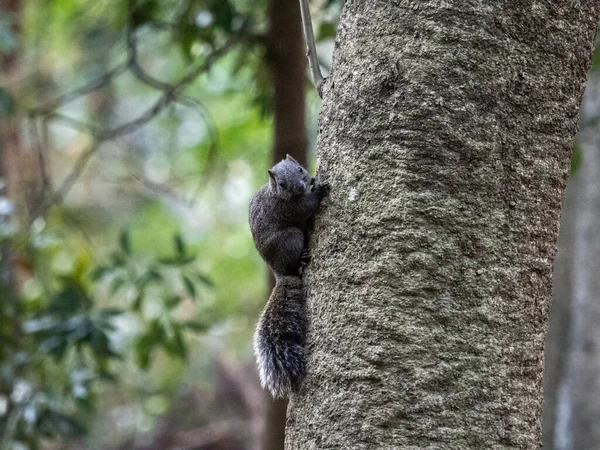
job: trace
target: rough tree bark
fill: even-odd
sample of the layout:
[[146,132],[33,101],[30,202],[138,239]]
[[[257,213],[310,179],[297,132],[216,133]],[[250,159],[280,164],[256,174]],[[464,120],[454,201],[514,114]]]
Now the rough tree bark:
[[[559,240],[559,256],[556,264],[551,326],[549,332],[546,359],[550,364],[545,375],[546,396],[544,423],[545,427],[544,440],[545,447],[558,450],[594,450],[600,448],[600,328],[600,279],[597,275],[600,264],[600,155],[599,151],[600,135],[596,127],[590,127],[580,138],[583,151],[583,164],[569,182]],[[584,117],[598,117],[600,110],[599,96],[600,83],[596,74],[587,87]]]
[[496,3],[466,2],[347,0],[340,23],[331,76],[325,88],[318,147],[320,176],[329,180],[333,191],[317,218],[312,250],[313,260],[306,279],[311,321],[307,380],[290,406],[286,442],[287,449],[462,448],[539,448],[541,437],[543,353],[560,211],[583,88],[592,53],[599,8],[599,1],[537,1],[518,0]]
[[[308,140],[305,115],[305,56],[298,0],[272,0],[269,5],[269,31],[266,37],[266,58],[271,70],[273,86],[273,114],[274,118],[273,163],[283,160],[288,153],[304,166],[307,162]],[[266,406],[265,423],[260,446],[260,450],[283,450],[284,444],[287,400],[273,400],[265,390],[265,401]],[[269,273],[269,294],[274,286],[274,279]]]

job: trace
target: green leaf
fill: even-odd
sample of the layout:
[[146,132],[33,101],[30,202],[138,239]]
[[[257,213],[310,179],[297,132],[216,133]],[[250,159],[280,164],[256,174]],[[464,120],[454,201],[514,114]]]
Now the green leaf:
[[43,419],[54,429],[56,433],[73,438],[76,437],[80,437],[86,434],[86,430],[84,426],[74,418],[53,410],[48,410],[44,415]]
[[336,26],[334,23],[326,22],[321,22],[319,26],[316,34],[316,38],[318,41],[328,39],[335,38],[336,34]]
[[162,258],[158,260],[161,264],[166,265],[182,266],[190,263],[195,261],[196,257],[194,256],[187,256],[189,257],[171,258]]
[[94,268],[90,275],[90,276],[93,281],[97,281],[101,280],[104,276],[108,275],[115,270],[111,267],[107,266],[99,266],[95,268]]
[[57,326],[59,322],[57,318],[53,316],[48,315],[27,321],[22,324],[22,331],[27,334],[34,334],[39,332],[51,330]]
[[119,239],[119,244],[122,251],[127,255],[131,255],[131,249],[130,234],[127,230],[123,230],[120,232]]
[[197,31],[195,28],[185,25],[181,25],[177,30],[176,39],[186,60],[189,62],[193,60],[192,48],[197,38]]
[[100,309],[100,314],[104,316],[112,317],[126,313],[125,312],[125,310],[118,308],[106,308],[101,310]]
[[67,341],[61,336],[53,336],[47,339],[46,339],[40,343],[39,348],[43,352],[52,355],[55,359],[60,360],[64,355],[67,349]]
[[105,382],[114,383],[118,381],[118,380],[117,376],[112,373],[105,371],[100,371],[97,375],[97,379]]
[[82,290],[76,287],[67,287],[55,295],[52,299],[48,308],[49,312],[61,315],[69,315],[81,308],[89,303],[87,296]]
[[143,292],[140,291],[137,295],[132,305],[131,304],[131,309],[136,312],[140,312],[141,310],[142,304],[144,299]]
[[184,284],[188,293],[192,298],[196,298],[197,293],[196,292],[196,288],[194,284],[187,276],[184,275],[182,276]]
[[174,241],[175,249],[177,253],[178,256],[183,257],[185,256],[186,252],[185,245],[181,235],[179,234],[178,234],[174,236]]
[[173,330],[173,335],[171,339],[164,343],[164,347],[167,352],[173,356],[183,359],[187,358],[187,345],[186,345],[183,337],[182,328],[179,326],[174,326],[172,332]]
[[92,322],[86,317],[82,315],[76,315],[62,322],[58,329],[65,332],[71,340],[76,341],[82,340],[86,338],[91,332],[94,326]]
[[138,27],[148,22],[151,22],[156,15],[158,14],[159,10],[159,0],[142,0],[138,1],[132,15],[132,21],[134,26]]
[[136,281],[136,285],[141,289],[146,288],[150,283],[155,282],[163,281],[163,277],[159,271],[152,267],[147,271]]
[[114,252],[116,253],[111,254],[110,258],[111,260],[111,265],[115,268],[124,266],[126,262],[125,259],[122,254],[118,253]]
[[118,276],[114,278],[113,277],[109,290],[111,296],[113,296],[125,285],[126,281],[126,280],[119,276]]
[[136,360],[140,368],[147,370],[150,364],[150,357],[153,350],[156,346],[164,343],[166,335],[162,324],[158,319],[154,319],[149,324],[145,334],[138,337],[135,344],[135,350]]
[[209,328],[210,330],[210,324],[201,322],[199,321],[190,321],[182,324],[182,326],[194,332],[201,333],[206,332]]
[[214,284],[212,280],[208,277],[200,273],[194,273],[194,275],[200,282],[204,284],[210,288],[214,288]]
[[179,296],[173,296],[169,297],[164,301],[165,305],[168,309],[172,309],[176,307],[181,301],[181,297]]
[[214,18],[214,24],[225,32],[230,33],[232,29],[232,23],[234,15],[234,11],[231,3],[227,0],[210,0],[208,4],[209,9],[212,14]]
[[143,336],[137,340],[135,344],[135,351],[136,361],[139,367],[144,370],[148,369],[150,362],[150,358],[154,345],[152,341],[146,336]]
[[93,328],[90,333],[90,338],[89,340],[91,349],[97,357],[106,359],[113,358],[117,359],[121,359],[121,355],[114,351],[111,344],[109,339],[105,332],[98,328]]

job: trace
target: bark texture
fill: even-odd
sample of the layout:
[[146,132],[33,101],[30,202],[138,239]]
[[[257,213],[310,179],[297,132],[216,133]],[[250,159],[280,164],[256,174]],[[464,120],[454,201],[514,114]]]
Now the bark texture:
[[347,0],[340,24],[331,77],[325,88],[319,139],[319,174],[332,184],[332,193],[317,218],[312,250],[313,261],[306,278],[311,321],[308,374],[300,394],[292,399],[286,437],[286,449],[499,448],[537,449],[541,442],[543,353],[560,211],[581,98],[592,53],[598,14],[598,1],[508,1],[497,3],[467,2]]

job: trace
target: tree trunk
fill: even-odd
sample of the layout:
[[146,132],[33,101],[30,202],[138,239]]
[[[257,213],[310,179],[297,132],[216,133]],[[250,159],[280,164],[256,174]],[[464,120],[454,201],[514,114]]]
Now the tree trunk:
[[300,164],[305,165],[307,160],[308,137],[306,128],[305,111],[305,58],[299,5],[298,0],[272,0],[269,9],[270,28],[266,41],[266,57],[271,69],[273,87],[274,129],[274,137],[273,160],[277,162],[285,158],[286,154],[292,155]]
[[556,434],[562,432],[557,425],[557,403],[559,399],[559,390],[566,368],[566,362],[570,349],[569,339],[571,319],[571,301],[570,296],[572,279],[571,274],[573,263],[573,244],[576,232],[575,227],[577,220],[577,198],[580,193],[581,182],[579,172],[570,178],[566,192],[562,214],[558,244],[558,252],[553,277],[553,296],[546,347],[544,374],[543,445],[545,449],[551,450],[557,448],[554,444]]
[[[2,156],[3,161],[2,165],[6,182],[8,195],[15,206],[15,218],[20,226],[26,227],[33,219],[30,215],[31,211],[39,200],[42,186],[40,174],[40,167],[37,154],[24,148],[21,137],[20,125],[22,120],[18,112],[14,115],[0,120],[0,139],[3,145]],[[0,76],[13,98],[20,98],[19,94],[21,78],[19,60],[21,47],[9,55],[0,56]],[[12,30],[20,39],[20,23],[24,5],[21,0],[0,0],[0,12],[4,12],[12,21]]]
[[[306,166],[308,149],[308,140],[305,116],[305,58],[299,5],[298,0],[271,0],[269,7],[269,19],[270,27],[266,42],[266,58],[271,70],[273,87],[274,131],[273,154],[273,163],[279,162],[289,154],[301,164]],[[287,400],[273,400],[269,393],[264,391],[266,408],[265,425],[262,435],[260,450],[282,450],[284,446]],[[269,273],[269,293],[275,285],[273,276]]]
[[[570,180],[565,205],[565,216],[561,225],[560,250],[555,279],[554,303],[547,353],[547,357],[553,363],[545,378],[555,387],[546,392],[546,397],[549,401],[545,406],[545,443],[549,448],[559,450],[595,450],[600,448],[600,331],[600,279],[597,275],[600,262],[600,158],[599,150],[600,134],[596,128],[582,133],[583,164],[574,177]],[[597,102],[600,84],[596,75],[588,88],[586,107],[587,115],[598,117],[599,110]],[[551,349],[561,345],[565,350],[552,353]]]
[[325,90],[319,134],[319,174],[331,182],[332,192],[317,218],[312,250],[313,260],[306,279],[310,317],[308,376],[290,409],[285,446],[289,449],[457,448],[538,448],[541,442],[543,352],[561,205],[583,88],[592,55],[599,5],[593,1],[503,2],[498,4],[421,2],[377,2],[370,0],[348,0],[341,18],[332,71]]
[[[18,227],[25,228],[30,220],[29,214],[30,206],[38,198],[40,185],[35,175],[38,167],[37,160],[31,152],[26,152],[23,147],[19,127],[21,119],[17,113],[0,117],[0,176],[5,186],[0,191],[0,195],[10,200],[13,210],[9,217],[0,218],[13,223]],[[0,299],[6,300],[12,298],[19,289],[23,281],[30,275],[26,257],[5,243],[0,250],[0,289]],[[18,86],[20,75],[20,68],[19,59],[21,46],[9,54],[0,55],[0,76],[5,88],[13,98],[18,98]],[[20,39],[21,18],[23,11],[23,5],[21,0],[0,0],[0,13],[4,13],[11,21],[11,31]]]

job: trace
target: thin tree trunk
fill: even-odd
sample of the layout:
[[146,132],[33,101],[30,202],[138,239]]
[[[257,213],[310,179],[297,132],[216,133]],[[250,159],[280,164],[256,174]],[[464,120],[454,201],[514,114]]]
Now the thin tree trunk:
[[[565,276],[555,281],[555,300],[559,306],[558,311],[553,311],[549,341],[547,356],[554,364],[550,367],[563,369],[548,373],[546,379],[552,382],[554,387],[547,392],[546,397],[550,399],[545,410],[545,442],[549,448],[560,450],[595,450],[600,448],[600,304],[600,279],[597,275],[600,264],[600,157],[598,149],[600,134],[596,128],[582,133],[583,163],[575,176],[570,180],[566,202],[567,212],[561,225],[560,254],[561,264],[566,270],[557,273]],[[598,98],[598,80],[595,76],[588,89],[586,105],[587,116],[597,116],[600,109]],[[553,353],[549,350],[559,345],[558,340],[565,351]],[[555,314],[565,310],[565,314],[555,318]]]
[[[0,117],[0,175],[5,185],[2,194],[11,201],[13,211],[10,215],[11,222],[22,227],[28,222],[28,206],[34,192],[39,186],[34,180],[29,177],[36,167],[29,153],[24,152],[19,128],[20,118],[17,111],[9,115]],[[14,296],[24,279],[29,275],[26,262],[22,256],[14,249],[5,244],[2,249],[1,262],[2,292],[0,292],[0,299],[6,300]],[[17,98],[18,94],[17,89],[20,73],[19,57],[20,53],[20,47],[9,54],[0,55],[0,82],[13,98]],[[21,0],[0,0],[0,11],[6,15],[11,22],[11,31],[20,39],[21,18],[23,7]]]
[[553,277],[553,296],[546,347],[544,374],[543,442],[544,448],[551,450],[556,448],[554,444],[557,436],[563,433],[557,426],[557,405],[559,398],[559,390],[566,368],[566,359],[570,349],[569,340],[571,317],[571,272],[573,265],[573,244],[576,232],[575,227],[577,220],[577,198],[580,193],[581,186],[580,173],[570,177],[566,193],[562,214],[558,244],[558,252]]
[[[15,206],[15,216],[20,226],[25,226],[33,219],[29,215],[32,208],[39,199],[41,186],[39,161],[35,153],[24,148],[20,133],[21,118],[18,111],[13,115],[0,121],[0,137],[3,147],[2,157],[4,174],[6,181],[8,194]],[[0,58],[0,74],[1,80],[15,98],[19,97],[21,71],[19,61],[21,48],[8,55]],[[22,0],[0,0],[0,12],[5,12],[12,22],[12,31],[20,38],[20,22],[23,9]]]
[[307,279],[310,319],[308,376],[289,410],[286,449],[457,448],[538,448],[541,442],[543,354],[561,204],[584,84],[591,58],[598,15],[598,1],[505,2],[497,4],[352,0],[346,2],[340,25],[331,76],[325,89],[319,136],[319,174],[332,184],[332,192],[317,218],[312,250],[313,260]]
[[266,41],[266,57],[271,69],[274,92],[273,102],[274,112],[274,137],[273,160],[277,162],[284,158],[287,153],[291,155],[299,162],[305,166],[307,159],[308,138],[306,129],[305,110],[305,87],[306,83],[304,46],[302,32],[299,5],[297,0],[272,0],[269,9],[270,28]]
[[[271,69],[273,86],[274,130],[273,163],[275,163],[285,158],[288,153],[304,166],[307,162],[308,140],[305,117],[305,59],[299,5],[298,0],[272,0],[269,7],[269,18],[270,28],[266,41],[266,57]],[[266,405],[265,424],[261,440],[261,450],[282,450],[284,446],[287,400],[275,400],[265,391],[265,401]],[[274,278],[269,273],[269,292],[274,288]]]

